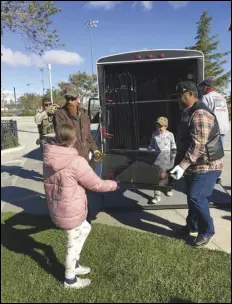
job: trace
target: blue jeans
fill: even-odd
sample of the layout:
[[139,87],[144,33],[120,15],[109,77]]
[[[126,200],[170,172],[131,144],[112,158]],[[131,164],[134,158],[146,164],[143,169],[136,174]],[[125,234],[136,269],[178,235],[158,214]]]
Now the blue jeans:
[[224,147],[225,137],[226,135],[225,134],[221,134],[221,138],[223,147]]
[[[224,149],[225,137],[226,135],[225,134],[221,134],[221,139],[223,147]],[[222,178],[222,171],[221,174],[219,177]]]
[[208,198],[212,195],[214,187],[216,183],[217,179],[220,175],[221,171],[212,171],[205,173],[197,173],[189,175],[186,175],[187,192],[188,212],[188,216],[186,220],[188,229],[192,231],[197,231],[199,235],[202,235],[206,237],[212,237],[215,233],[214,227],[213,220],[210,215],[209,202]]

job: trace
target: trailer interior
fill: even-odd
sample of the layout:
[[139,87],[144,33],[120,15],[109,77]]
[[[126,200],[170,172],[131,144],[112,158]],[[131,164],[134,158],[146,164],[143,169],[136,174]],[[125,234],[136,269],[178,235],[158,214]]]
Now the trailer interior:
[[169,122],[169,130],[176,135],[181,113],[177,101],[171,97],[179,81],[184,80],[191,79],[196,83],[197,67],[197,59],[187,60],[157,61],[133,64],[125,64],[109,65],[104,68],[105,78],[105,89],[106,127],[107,133],[114,135],[107,145],[106,152],[116,149],[127,149],[140,150],[148,147],[152,134],[155,129],[155,121],[160,116],[164,116],[168,118]]

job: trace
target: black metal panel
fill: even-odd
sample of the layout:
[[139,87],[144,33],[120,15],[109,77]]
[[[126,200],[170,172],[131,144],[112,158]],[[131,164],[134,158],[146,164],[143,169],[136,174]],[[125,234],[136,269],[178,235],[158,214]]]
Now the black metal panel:
[[136,82],[134,77],[129,73],[107,73],[105,76],[105,87],[103,107],[104,116],[103,123],[106,127],[107,133],[114,135],[110,140],[107,140],[106,151],[107,152],[113,149],[138,149],[139,147],[138,113],[137,109],[136,98]]
[[176,59],[184,57],[203,57],[202,53],[198,51],[190,50],[147,50],[143,51],[135,51],[133,52],[114,55],[109,56],[105,57],[99,59],[97,63],[99,64],[110,63],[128,62],[132,62],[136,61],[136,55],[140,55],[141,57],[140,61],[141,60],[152,60],[150,59],[146,59],[146,56],[151,54],[152,55],[152,59],[159,59],[159,54],[163,54],[164,58],[163,57],[164,60],[171,59]]
[[18,140],[18,134],[17,125],[17,121],[9,120],[2,120],[1,123],[1,150],[7,149],[11,148],[16,147],[19,145]]
[[104,179],[110,179],[120,181],[120,188],[130,189],[134,188],[139,189],[146,189],[150,190],[154,189],[159,190],[164,190],[164,188],[169,188],[171,181],[168,175],[168,169],[167,174],[164,178],[162,175],[162,171],[159,165],[156,164],[156,160],[161,153],[157,153],[152,151],[118,150],[114,150],[104,155],[100,162],[91,161],[90,165],[99,176]]

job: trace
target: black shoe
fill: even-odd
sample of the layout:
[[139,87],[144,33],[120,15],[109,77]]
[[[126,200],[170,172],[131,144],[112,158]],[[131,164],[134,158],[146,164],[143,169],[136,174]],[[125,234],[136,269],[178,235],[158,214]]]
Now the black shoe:
[[187,227],[189,226],[183,226],[182,228],[176,231],[177,233],[177,234],[185,236],[190,236],[197,237],[198,233],[198,232],[194,230],[191,230]]
[[212,240],[214,236],[209,237],[199,236],[194,240],[193,245],[193,247],[196,248],[202,248],[208,245]]
[[218,184],[222,184],[222,180],[219,176],[219,179],[218,177],[216,183]]

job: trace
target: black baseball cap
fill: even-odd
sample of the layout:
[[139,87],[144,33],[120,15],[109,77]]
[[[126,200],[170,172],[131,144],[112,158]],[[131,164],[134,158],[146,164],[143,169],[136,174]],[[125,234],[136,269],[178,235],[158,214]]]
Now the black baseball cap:
[[172,93],[172,96],[176,95],[175,96],[188,92],[196,92],[198,91],[197,88],[196,84],[192,81],[182,81],[178,83],[176,87],[176,91],[173,95]]
[[212,88],[210,87],[212,87],[214,82],[213,78],[210,78],[206,79],[199,84],[199,86],[204,87]]

